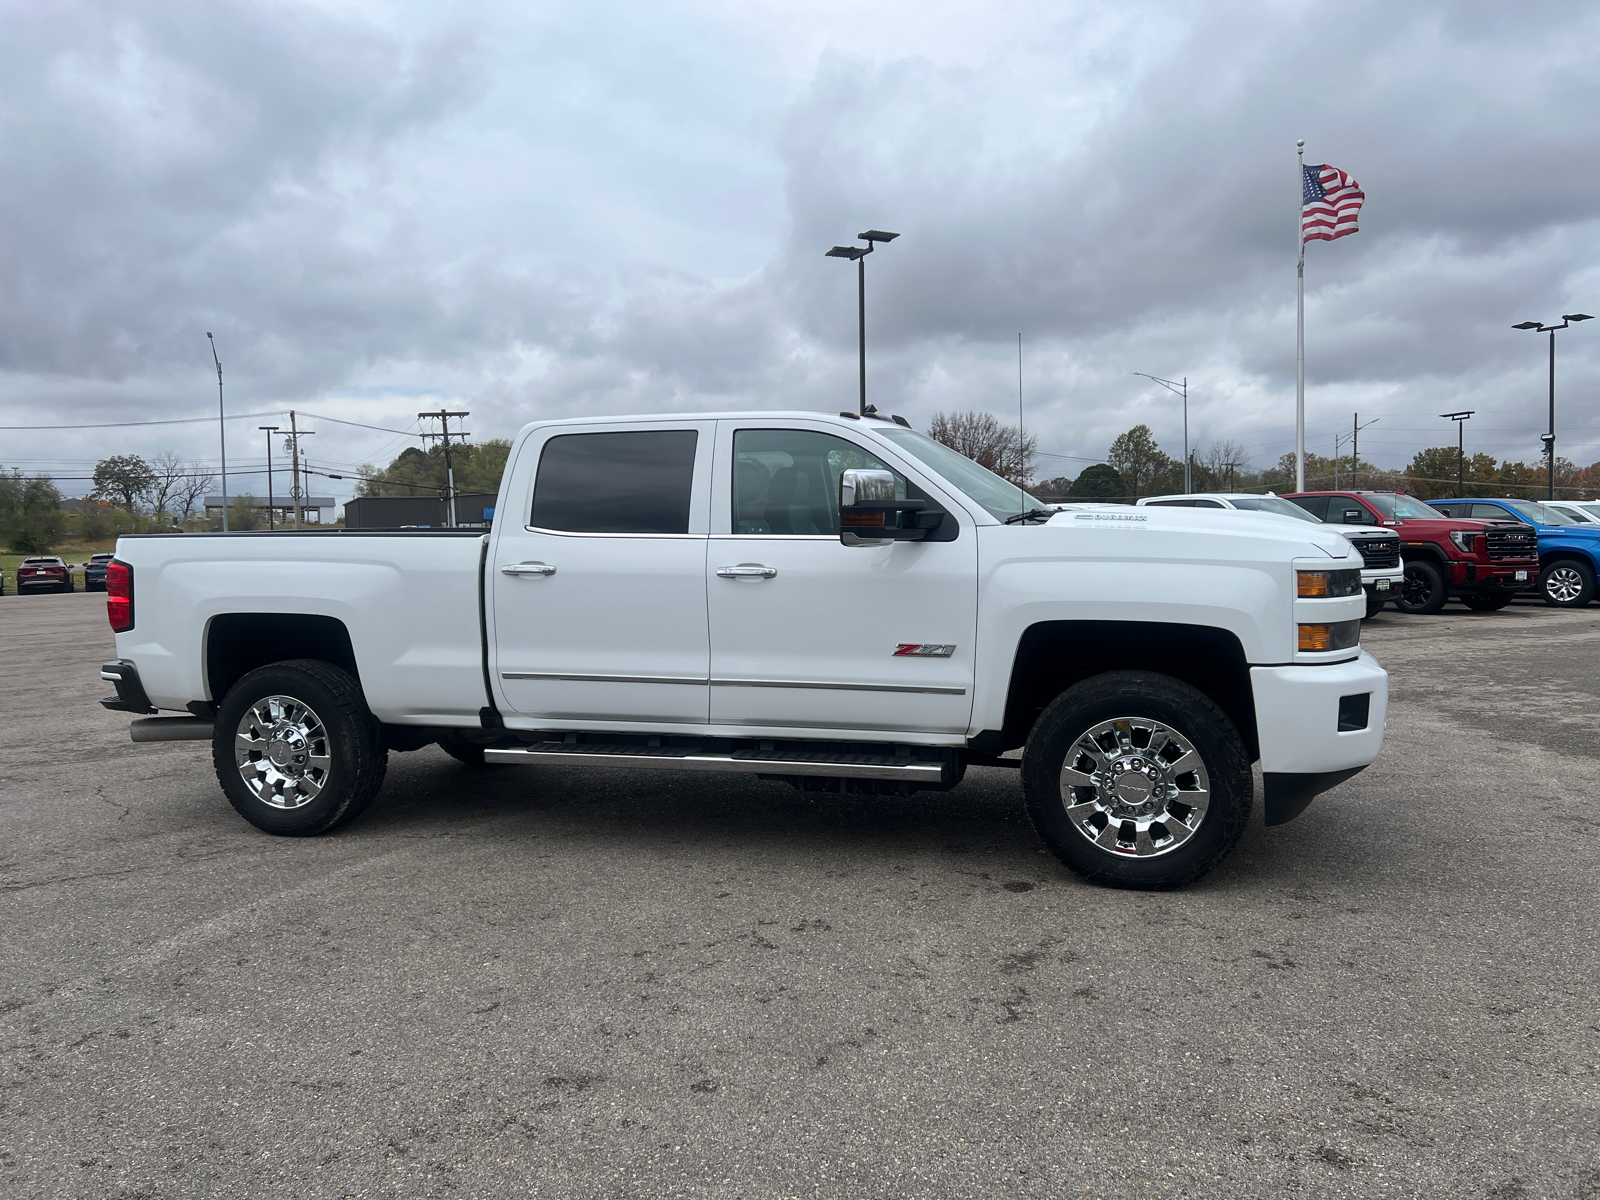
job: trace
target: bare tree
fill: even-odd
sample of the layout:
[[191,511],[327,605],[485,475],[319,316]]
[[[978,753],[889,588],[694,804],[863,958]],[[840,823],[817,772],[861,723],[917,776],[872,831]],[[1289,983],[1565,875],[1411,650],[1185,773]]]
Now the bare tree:
[[168,450],[154,456],[149,462],[151,481],[146,493],[155,514],[159,517],[169,512],[168,505],[190,469],[175,452]]
[[964,413],[936,414],[929,426],[929,436],[962,454],[1018,486],[1026,487],[1032,473],[1036,454],[1037,438],[1030,433],[1019,439],[1018,427],[1004,424],[990,413],[969,411]]
[[179,520],[187,518],[193,511],[197,502],[203,502],[204,496],[216,485],[216,476],[208,471],[198,462],[190,461],[185,468],[185,472],[178,480],[168,497],[172,505],[172,515]]

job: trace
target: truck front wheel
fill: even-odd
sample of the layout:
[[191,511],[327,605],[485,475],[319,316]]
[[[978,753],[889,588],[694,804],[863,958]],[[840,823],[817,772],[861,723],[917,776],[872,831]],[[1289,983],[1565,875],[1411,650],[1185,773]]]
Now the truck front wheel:
[[1539,589],[1545,604],[1557,607],[1581,607],[1590,603],[1596,592],[1596,575],[1587,564],[1575,559],[1559,559],[1552,562],[1544,569],[1539,578]]
[[1445,573],[1434,563],[1426,559],[1414,559],[1404,562],[1404,577],[1395,600],[1396,607],[1409,614],[1422,615],[1437,613],[1444,607],[1450,597]]
[[356,817],[370,802],[382,784],[386,768],[386,752],[379,724],[368,709],[358,685],[349,673],[320,660],[292,660],[258,668],[229,689],[218,709],[213,737],[213,762],[221,786],[236,810],[255,827],[280,836],[310,836],[328,832]]
[[1108,672],[1073,686],[1050,703],[1032,730],[1024,751],[1022,776],[1028,812],[1041,838],[1065,865],[1093,883],[1127,888],[1166,889],[1184,886],[1211,871],[1236,844],[1247,825],[1254,797],[1250,761],[1239,733],[1225,714],[1201,692],[1176,679],[1153,672]]

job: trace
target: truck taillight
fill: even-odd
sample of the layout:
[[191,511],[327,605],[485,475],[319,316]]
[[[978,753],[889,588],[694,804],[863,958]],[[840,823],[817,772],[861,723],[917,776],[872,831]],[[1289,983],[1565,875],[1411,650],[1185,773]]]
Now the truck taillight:
[[107,612],[110,625],[113,631],[119,633],[131,630],[134,625],[133,586],[133,574],[131,566],[118,561],[112,561],[106,566],[105,583],[107,598]]

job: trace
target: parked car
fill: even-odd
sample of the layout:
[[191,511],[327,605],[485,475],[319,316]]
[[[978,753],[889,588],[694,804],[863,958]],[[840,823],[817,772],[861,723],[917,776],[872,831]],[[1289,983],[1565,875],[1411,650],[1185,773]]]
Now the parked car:
[[105,591],[106,566],[115,556],[111,553],[93,554],[84,567],[85,591]]
[[1546,507],[1573,517],[1581,524],[1593,524],[1600,525],[1600,501],[1547,501],[1542,502]]
[[1434,501],[1433,506],[1452,515],[1470,516],[1478,519],[1515,521],[1534,529],[1538,538],[1540,569],[1538,588],[1546,604],[1557,607],[1580,607],[1588,605],[1595,597],[1597,576],[1600,572],[1600,526],[1584,522],[1547,504],[1530,500],[1468,498]]
[[1235,845],[1251,814],[1252,760],[1262,764],[1268,824],[1281,823],[1377,757],[1383,739],[1388,675],[1361,647],[1361,558],[1349,541],[1315,524],[1133,506],[1053,513],[1015,486],[902,423],[847,414],[757,412],[542,422],[524,427],[513,444],[492,530],[301,532],[124,536],[106,575],[119,658],[101,669],[118,691],[108,708],[193,713],[134,721],[134,740],[208,739],[222,790],[245,819],[276,835],[322,834],[355,816],[379,790],[388,752],[437,744],[466,762],[749,773],[813,791],[895,794],[956,786],[968,764],[1008,766],[1005,751],[1022,747],[1022,795],[1043,840],[1071,870],[1112,886],[1171,888],[1201,877]]
[[1376,525],[1394,529],[1399,535],[1405,577],[1394,603],[1401,611],[1419,614],[1437,613],[1453,597],[1477,611],[1503,609],[1518,593],[1536,588],[1539,565],[1537,536],[1533,530],[1503,522],[1452,518],[1416,498],[1397,492],[1361,491],[1295,493],[1284,496],[1330,524]]
[[17,589],[19,594],[29,591],[48,591],[71,592],[75,590],[70,568],[61,558],[53,556],[37,556],[24,559],[17,569]]
[[[1336,525],[1333,529],[1349,540],[1363,557],[1362,584],[1367,597],[1367,617],[1375,616],[1397,593],[1404,577],[1398,535],[1394,530],[1371,526]],[[1305,509],[1274,494],[1222,493],[1193,494],[1144,498],[1136,502],[1139,507],[1194,507],[1267,513],[1319,524],[1324,523]]]

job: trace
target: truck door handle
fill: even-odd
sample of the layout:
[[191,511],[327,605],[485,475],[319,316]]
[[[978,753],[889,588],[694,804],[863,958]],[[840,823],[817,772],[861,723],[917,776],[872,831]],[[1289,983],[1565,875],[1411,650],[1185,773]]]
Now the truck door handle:
[[510,576],[550,576],[556,573],[556,567],[542,562],[524,562],[504,565],[500,568],[502,574]]
[[776,576],[777,569],[759,564],[745,563],[734,566],[725,566],[717,569],[716,573],[718,577],[731,579],[750,578],[770,579]]

